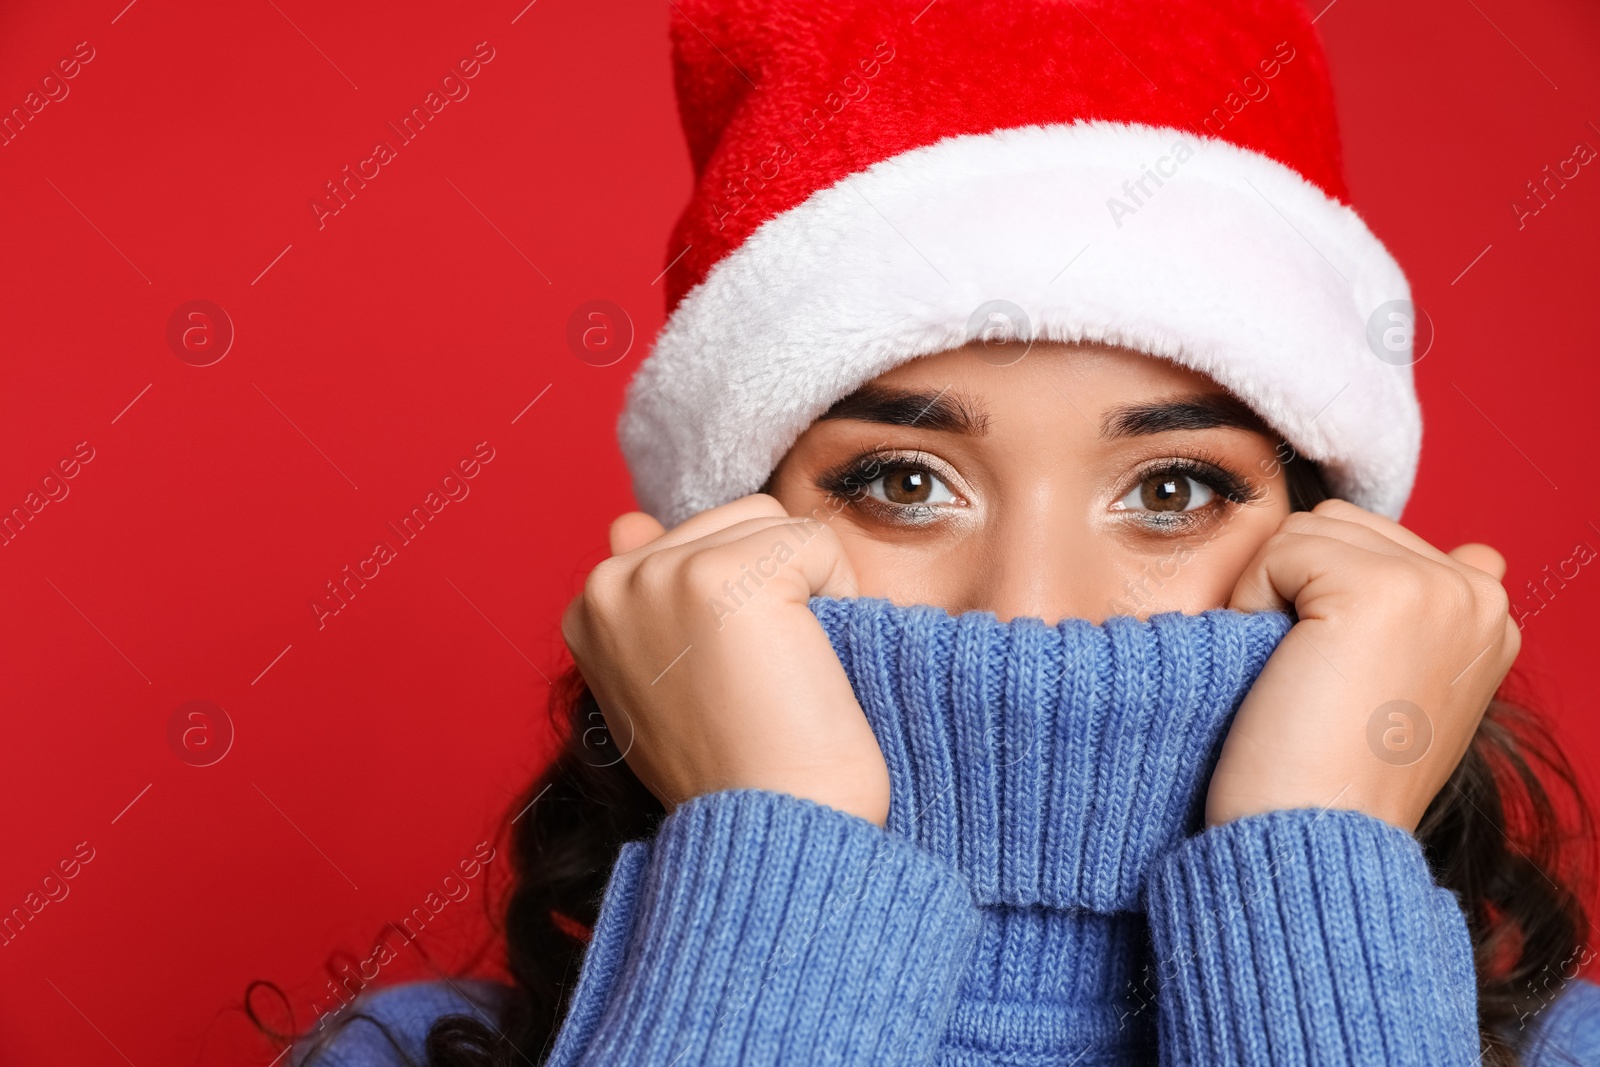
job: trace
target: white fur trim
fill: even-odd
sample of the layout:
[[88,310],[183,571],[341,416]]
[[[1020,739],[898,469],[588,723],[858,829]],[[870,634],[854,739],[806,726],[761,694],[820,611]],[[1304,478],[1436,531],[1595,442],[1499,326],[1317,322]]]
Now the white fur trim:
[[[1025,309],[1035,339],[1110,343],[1168,358],[1206,374],[1241,397],[1303,454],[1325,464],[1338,496],[1397,519],[1414,483],[1422,425],[1409,364],[1381,361],[1367,345],[1367,320],[1383,303],[1411,298],[1402,270],[1360,218],[1289,168],[1260,154],[1174,129],[1095,122],[1018,128],[950,138],[878,163],[765,222],[680,302],[630,385],[618,432],[640,505],[668,525],[757,490],[801,432],[835,401],[895,365],[968,343],[968,319],[984,302],[1003,298]],[[1164,157],[1164,182],[1136,205],[1122,188]],[[1135,209],[1113,219],[1112,196]],[[1194,154],[1177,164],[1179,141]]]

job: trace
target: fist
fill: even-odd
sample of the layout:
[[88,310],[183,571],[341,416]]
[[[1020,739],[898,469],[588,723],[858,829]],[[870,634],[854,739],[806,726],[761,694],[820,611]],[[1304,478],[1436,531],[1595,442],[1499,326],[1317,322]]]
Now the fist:
[[564,638],[632,772],[670,810],[693,796],[726,789],[759,788],[804,797],[885,825],[889,802],[889,777],[880,748],[825,632],[807,605],[811,595],[854,596],[855,578],[833,531],[817,520],[792,518],[771,496],[756,494],[700,514],[669,531],[641,512],[623,515],[611,526],[612,557],[595,568],[561,620]]
[[1490,547],[1470,543],[1445,554],[1401,525],[1336,498],[1289,516],[1258,552],[1237,583],[1228,606],[1239,610],[1294,609],[1298,618],[1247,694],[1231,727],[1209,787],[1206,818],[1211,825],[1272,809],[1330,806],[1364,811],[1411,832],[1465,754],[1490,700],[1520,651],[1520,632],[1509,615],[1502,556]]

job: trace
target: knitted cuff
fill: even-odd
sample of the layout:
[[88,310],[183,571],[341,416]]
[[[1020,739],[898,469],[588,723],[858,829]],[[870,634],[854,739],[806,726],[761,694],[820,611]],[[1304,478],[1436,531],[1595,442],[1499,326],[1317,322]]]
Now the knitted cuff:
[[1344,810],[1297,809],[1264,813],[1206,829],[1163,856],[1152,870],[1145,894],[1155,959],[1162,1064],[1328,1064],[1397,1067],[1467,1067],[1477,1061],[1479,1046],[1472,948],[1463,914],[1451,892],[1436,885],[1414,836],[1366,813]]
[[663,821],[654,840],[625,845],[607,888],[569,1015],[555,1046],[550,1065],[629,1064],[918,1064],[930,1061],[982,924],[969,887],[956,871],[903,837],[835,808],[783,793],[746,789],[705,794],[687,801]]

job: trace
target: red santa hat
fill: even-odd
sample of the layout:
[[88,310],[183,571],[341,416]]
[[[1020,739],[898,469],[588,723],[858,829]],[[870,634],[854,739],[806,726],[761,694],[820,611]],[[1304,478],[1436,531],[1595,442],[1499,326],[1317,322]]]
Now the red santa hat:
[[1244,400],[1300,453],[1322,464],[1337,495],[1398,518],[1414,480],[1422,427],[1412,379],[1409,286],[1396,262],[1348,203],[1327,69],[1311,18],[1299,0],[1168,0],[1160,5],[1094,0],[674,0],[672,29],[679,106],[698,182],[666,250],[669,317],[629,387],[618,431],[640,505],[668,525],[759,489],[796,438],[835,401],[901,362],[967,344],[1000,313],[1020,338],[1112,344],[1166,358],[1208,375]]

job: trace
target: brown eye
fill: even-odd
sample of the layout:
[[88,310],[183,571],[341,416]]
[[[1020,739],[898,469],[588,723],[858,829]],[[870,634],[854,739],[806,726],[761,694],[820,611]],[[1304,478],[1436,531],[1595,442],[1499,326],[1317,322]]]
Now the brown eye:
[[933,478],[927,471],[908,467],[894,470],[884,476],[884,496],[891,502],[899,504],[919,504],[926,503],[932,492]]
[[1180,471],[1168,470],[1153,472],[1147,476],[1118,503],[1121,508],[1170,513],[1189,511],[1209,503],[1215,492],[1202,482]]
[[924,506],[954,502],[955,497],[946,484],[925,467],[907,464],[901,464],[885,468],[882,475],[867,483],[868,495],[891,504],[902,506]]

